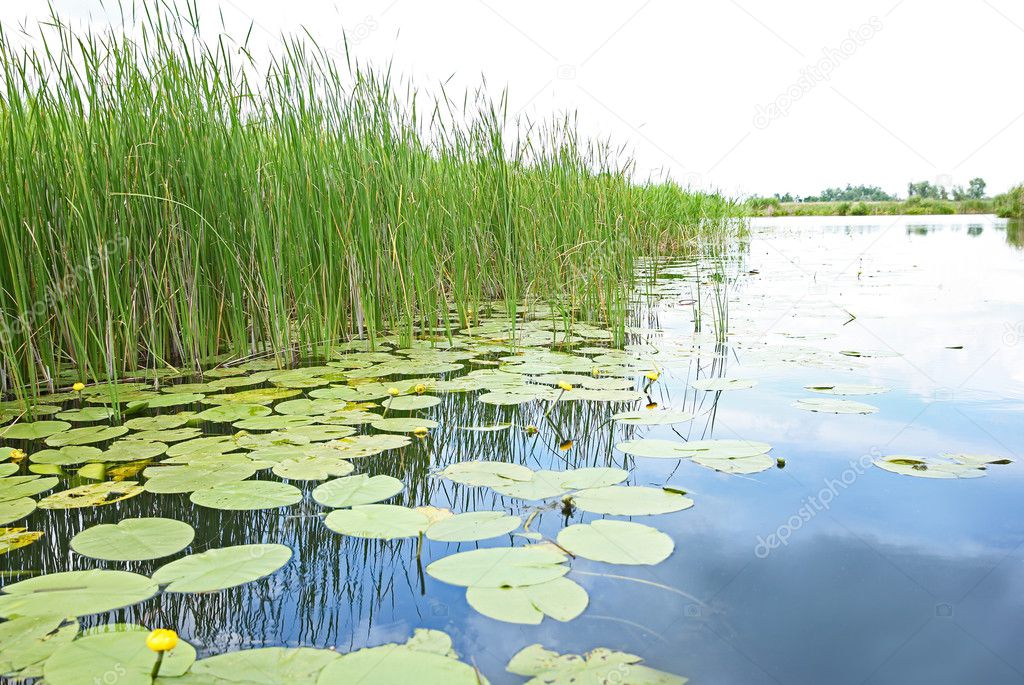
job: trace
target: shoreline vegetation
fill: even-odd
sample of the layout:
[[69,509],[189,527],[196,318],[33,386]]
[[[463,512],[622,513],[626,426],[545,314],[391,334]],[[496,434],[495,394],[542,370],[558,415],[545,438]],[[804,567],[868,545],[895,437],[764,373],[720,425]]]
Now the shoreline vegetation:
[[0,148],[6,163],[0,173],[0,390],[20,397],[76,382],[108,381],[155,369],[197,370],[215,360],[268,352],[287,365],[295,350],[328,352],[335,341],[394,333],[405,346],[424,331],[442,336],[473,321],[483,305],[512,316],[523,305],[542,302],[563,314],[601,322],[621,334],[639,261],[661,255],[691,255],[721,240],[743,208],[718,194],[687,191],[673,183],[635,183],[633,162],[608,142],[582,139],[571,116],[544,122],[515,121],[503,96],[424,94],[391,74],[333,54],[306,39],[286,38],[264,71],[249,55],[247,37],[204,39],[193,4],[158,10],[134,7],[142,18],[110,32],[76,32],[55,16],[32,37],[0,35],[0,63],[5,85],[0,100]]
[[993,214],[1002,218],[1024,220],[1024,185],[1018,186],[1003,194],[990,198],[977,198],[957,200],[916,196],[901,200],[846,200],[785,202],[776,197],[751,197],[743,203],[743,209],[748,216],[764,217],[779,216],[840,216]]

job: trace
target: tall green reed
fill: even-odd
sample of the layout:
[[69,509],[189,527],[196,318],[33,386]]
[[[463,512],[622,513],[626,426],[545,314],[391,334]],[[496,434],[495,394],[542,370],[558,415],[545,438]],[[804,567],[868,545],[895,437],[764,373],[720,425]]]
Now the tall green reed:
[[527,301],[553,301],[568,314],[623,326],[628,289],[638,258],[687,251],[703,235],[716,233],[735,207],[718,195],[686,191],[671,183],[636,183],[632,162],[606,142],[581,139],[570,116],[539,124],[510,120],[506,98],[491,99],[482,90],[457,100],[442,90],[430,98],[346,56],[341,62],[310,40],[286,38],[262,72],[243,41],[202,35],[193,3],[158,9],[136,5],[137,19],[118,30],[75,32],[54,15],[27,46],[0,29],[0,149],[4,163],[0,171],[0,361],[3,389],[21,395],[68,380],[118,378],[141,368],[196,368],[212,355],[271,351],[285,360],[302,346],[391,331],[407,340],[424,328],[447,325],[453,314],[464,325],[484,303],[499,301],[509,313]]

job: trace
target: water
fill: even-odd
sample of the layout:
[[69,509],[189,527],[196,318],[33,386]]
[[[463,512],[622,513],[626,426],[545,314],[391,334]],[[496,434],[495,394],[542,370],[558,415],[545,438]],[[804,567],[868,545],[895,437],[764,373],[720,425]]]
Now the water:
[[[649,666],[690,677],[694,683],[1024,683],[1024,612],[1021,419],[1024,390],[1024,255],[1002,223],[987,217],[819,217],[757,220],[728,269],[730,336],[728,349],[698,335],[700,356],[663,362],[650,396],[662,406],[691,409],[699,418],[676,427],[625,429],[609,423],[612,404],[562,403],[552,415],[561,430],[543,420],[543,402],[517,410],[483,405],[471,394],[445,394],[443,404],[418,414],[441,422],[431,436],[400,451],[356,461],[357,471],[402,477],[409,489],[395,503],[463,509],[499,509],[527,516],[538,506],[427,476],[444,465],[466,459],[509,459],[534,468],[625,465],[631,485],[665,485],[686,490],[697,504],[685,512],[632,519],[666,531],[676,543],[675,554],[657,566],[617,566],[575,559],[569,576],[590,593],[589,608],[573,622],[520,626],[488,619],[467,607],[463,591],[421,573],[414,540],[381,542],[344,538],[324,528],[306,483],[302,504],[270,512],[219,512],[192,506],[186,496],[143,495],[106,508],[34,513],[23,525],[47,532],[42,541],[0,557],[6,578],[78,568],[120,568],[149,574],[164,561],[105,565],[68,552],[68,539],[87,526],[133,516],[165,516],[188,522],[198,530],[191,552],[235,544],[278,541],[295,550],[290,564],[264,580],[209,595],[168,595],[85,623],[125,620],[175,628],[204,655],[270,645],[335,647],[343,651],[406,639],[417,626],[447,631],[463,659],[476,664],[492,683],[521,683],[503,668],[517,650],[533,643],[575,654],[603,645],[640,655]],[[613,446],[627,436],[673,439],[736,438],[769,442],[786,466],[750,475],[727,475],[684,461],[626,457]],[[653,349],[690,345],[693,337],[691,265],[677,265],[658,286],[663,298],[633,321]],[[944,452],[986,453],[1014,458],[1013,464],[990,466],[982,479],[938,480],[899,476],[870,465],[873,458],[893,454],[934,456]],[[873,415],[814,414],[791,406],[797,398],[818,397],[803,386],[834,382],[884,384],[890,393],[849,398],[879,407]],[[687,388],[693,378],[714,375],[757,379],[755,388],[706,394]],[[537,438],[516,429],[483,434],[457,428],[502,420],[541,426]],[[531,528],[553,538],[567,521],[556,506],[537,513]],[[421,566],[476,544],[425,543]],[[854,357],[837,354],[844,350],[894,356]],[[478,544],[507,547],[508,536]],[[568,437],[575,441],[567,452],[557,446]],[[572,524],[596,518],[576,512]]]

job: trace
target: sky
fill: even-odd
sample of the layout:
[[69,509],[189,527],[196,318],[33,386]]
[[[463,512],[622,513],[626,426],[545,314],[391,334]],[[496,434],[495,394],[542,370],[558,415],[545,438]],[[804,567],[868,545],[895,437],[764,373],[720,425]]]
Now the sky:
[[[382,0],[378,2],[297,0],[196,0],[203,17],[218,24],[221,11],[231,33],[241,35],[252,23],[254,44],[268,48],[283,35],[307,30],[322,44],[343,53],[342,35],[360,60],[391,67],[426,91],[445,81],[449,93],[477,87],[484,78],[493,95],[508,89],[511,111],[539,119],[563,112],[576,112],[583,132],[624,146],[635,158],[639,177],[670,177],[685,185],[738,195],[815,194],[827,187],[867,183],[905,196],[907,182],[925,180],[951,187],[981,175],[993,194],[1024,181],[1024,91],[1019,84],[1024,55],[1024,4],[1010,0],[867,0],[862,2],[637,0],[517,0]],[[75,22],[103,25],[108,19],[100,0],[50,0],[60,13]],[[0,7],[0,22],[8,31],[47,12],[42,0],[5,0]]]

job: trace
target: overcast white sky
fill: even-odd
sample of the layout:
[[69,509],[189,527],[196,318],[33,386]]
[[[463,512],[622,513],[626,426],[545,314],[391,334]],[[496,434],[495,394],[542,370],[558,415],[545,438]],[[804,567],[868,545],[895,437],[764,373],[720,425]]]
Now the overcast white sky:
[[[1024,50],[1024,4],[1016,0],[870,0],[856,2],[721,0],[717,2],[662,0],[583,1],[421,0],[197,0],[207,19],[216,19],[219,7],[229,22],[242,28],[254,21],[254,36],[265,44],[304,26],[324,45],[338,45],[345,30],[359,58],[382,64],[392,59],[396,69],[424,87],[453,76],[457,88],[476,85],[484,75],[493,91],[508,87],[513,109],[538,117],[565,110],[578,111],[584,131],[630,145],[642,172],[666,168],[677,181],[736,193],[816,193],[827,186],[864,183],[905,194],[909,179],[964,185],[974,176],[983,176],[996,193],[1024,180],[1024,88],[1020,87]],[[0,20],[6,28],[46,12],[43,0],[5,0],[0,6]],[[100,0],[51,0],[58,10],[79,21],[105,21]]]

